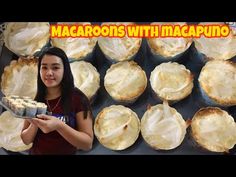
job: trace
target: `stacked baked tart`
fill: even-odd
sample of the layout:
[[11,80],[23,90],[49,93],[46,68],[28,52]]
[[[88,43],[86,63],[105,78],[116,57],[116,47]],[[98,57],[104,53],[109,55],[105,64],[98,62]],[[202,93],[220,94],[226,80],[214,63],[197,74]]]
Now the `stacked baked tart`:
[[13,95],[9,95],[11,96],[2,97],[2,103],[8,108],[16,115],[19,116],[32,117],[36,117],[37,114],[46,114],[47,110],[47,106],[45,103],[39,102],[33,100],[29,97],[21,97]]

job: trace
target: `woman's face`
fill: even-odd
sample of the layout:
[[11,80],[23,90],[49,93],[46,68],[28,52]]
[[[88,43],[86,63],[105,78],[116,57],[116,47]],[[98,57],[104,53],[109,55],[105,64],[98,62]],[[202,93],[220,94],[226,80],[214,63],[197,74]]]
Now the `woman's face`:
[[64,67],[61,58],[58,57],[53,55],[46,55],[42,58],[40,70],[40,75],[43,82],[46,86],[46,87],[51,88],[59,87],[63,77],[64,69]]

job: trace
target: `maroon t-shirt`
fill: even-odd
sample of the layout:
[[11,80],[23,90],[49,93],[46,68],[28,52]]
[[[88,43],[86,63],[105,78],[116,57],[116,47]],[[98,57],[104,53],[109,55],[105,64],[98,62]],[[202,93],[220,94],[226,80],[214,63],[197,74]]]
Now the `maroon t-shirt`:
[[[34,140],[32,148],[30,150],[30,154],[38,155],[41,154],[73,154],[76,152],[76,148],[63,138],[57,131],[53,131],[49,133],[45,134],[39,128],[38,131]],[[75,129],[76,125],[76,119],[75,117],[76,113],[81,112],[79,111],[84,111],[84,108],[80,100],[80,95],[74,93],[72,97],[72,111],[69,116],[69,120],[67,123],[69,126]],[[56,108],[55,106],[56,106],[60,98],[60,97],[57,98],[52,100],[48,100],[49,105],[52,109],[55,107],[55,108],[52,113],[52,115],[60,119],[65,122],[65,116],[64,116],[61,102],[61,100]],[[48,111],[50,111],[49,109],[48,107]]]

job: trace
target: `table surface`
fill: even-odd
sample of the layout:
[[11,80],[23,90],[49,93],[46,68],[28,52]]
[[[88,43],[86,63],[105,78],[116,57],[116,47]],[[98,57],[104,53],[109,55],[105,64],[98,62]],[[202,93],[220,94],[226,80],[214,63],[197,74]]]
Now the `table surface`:
[[[189,135],[189,127],[184,140],[180,146],[175,149],[167,151],[154,150],[146,144],[142,137],[140,132],[139,137],[134,144],[130,147],[124,150],[120,151],[114,151],[106,148],[99,143],[95,137],[94,144],[92,150],[88,152],[78,151],[77,154],[84,155],[212,155],[220,153],[215,153],[204,150],[196,146]],[[186,120],[192,118],[196,111],[203,107],[207,106],[202,99],[196,86],[199,73],[201,69],[204,64],[199,58],[199,56],[193,44],[188,51],[181,57],[181,61],[178,63],[184,64],[194,75],[194,88],[192,92],[188,97],[181,101],[172,105],[183,117]],[[148,81],[148,85],[144,93],[132,104],[127,106],[137,113],[140,119],[141,119],[146,110],[148,105],[153,105],[160,104],[161,102],[153,98],[151,91],[149,79],[151,71],[154,69],[157,64],[153,61],[147,43],[146,39],[143,39],[141,47],[134,60],[145,70],[147,77]],[[97,45],[94,51],[91,62],[97,69],[100,74],[101,86],[94,102],[92,105],[93,114],[95,118],[98,113],[105,107],[115,104],[117,104],[108,94],[105,89],[103,84],[106,71],[110,66],[111,64],[105,57]],[[3,46],[0,58],[0,76],[2,75],[4,67],[9,64],[12,59],[17,59],[17,56]],[[224,109],[227,111],[236,119],[236,110],[235,106]],[[0,150],[0,154],[17,154],[4,150],[2,147]],[[235,154],[235,147],[230,152],[230,154]],[[18,152],[21,154],[27,154],[27,152]],[[232,60],[236,63],[236,56]],[[0,93],[0,98],[2,97],[2,93]]]

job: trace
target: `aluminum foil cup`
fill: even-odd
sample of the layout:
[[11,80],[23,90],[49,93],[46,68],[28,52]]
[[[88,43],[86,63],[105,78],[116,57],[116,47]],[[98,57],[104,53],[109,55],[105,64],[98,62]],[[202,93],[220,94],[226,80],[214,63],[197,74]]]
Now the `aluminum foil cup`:
[[25,116],[31,117],[35,117],[35,116],[37,112],[37,107],[26,106],[26,113],[25,111],[26,115]]
[[207,94],[201,87],[199,83],[198,82],[198,86],[197,86],[199,90],[200,95],[205,104],[209,106],[222,107],[228,107],[233,105],[221,104],[210,98]]
[[47,107],[43,108],[45,107],[37,107],[37,114],[46,114],[47,111]]

